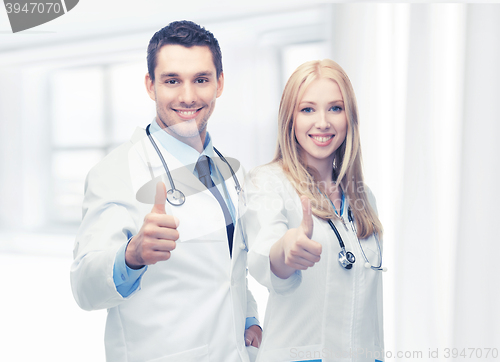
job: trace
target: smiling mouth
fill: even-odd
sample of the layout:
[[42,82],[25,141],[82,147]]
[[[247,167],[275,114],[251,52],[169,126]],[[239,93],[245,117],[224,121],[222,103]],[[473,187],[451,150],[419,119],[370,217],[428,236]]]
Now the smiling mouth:
[[199,112],[203,107],[197,109],[181,110],[180,110],[172,108],[172,110],[176,112],[182,119],[189,120],[195,118]]
[[324,143],[328,141],[334,137],[334,135],[322,136],[309,135],[309,137],[310,137],[317,141],[321,143]]
[[174,109],[174,111],[182,115],[187,116],[193,115],[202,109],[203,108],[198,108],[200,109],[190,110],[178,110]]

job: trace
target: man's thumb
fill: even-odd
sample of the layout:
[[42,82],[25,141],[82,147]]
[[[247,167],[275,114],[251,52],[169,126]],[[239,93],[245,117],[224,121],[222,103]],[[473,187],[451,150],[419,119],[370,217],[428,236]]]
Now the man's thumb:
[[301,225],[303,231],[309,239],[311,239],[313,231],[313,222],[310,202],[309,198],[305,196],[301,196],[301,200],[303,213],[303,217]]
[[165,210],[166,194],[166,188],[164,183],[160,181],[161,182],[158,182],[156,186],[155,203],[153,207],[151,212],[154,213],[162,214],[166,214]]

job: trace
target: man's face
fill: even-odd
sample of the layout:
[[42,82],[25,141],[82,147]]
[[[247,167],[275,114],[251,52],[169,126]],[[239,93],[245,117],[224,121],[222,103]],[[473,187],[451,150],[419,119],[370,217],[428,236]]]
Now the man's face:
[[156,102],[157,116],[157,122],[167,132],[176,138],[201,152],[205,139],[207,122],[214,109],[216,100],[222,93],[224,80],[222,73],[217,80],[216,70],[210,49],[206,46],[194,46],[189,48],[179,45],[165,45],[158,51],[154,83],[147,73],[146,77],[146,86],[149,96]]

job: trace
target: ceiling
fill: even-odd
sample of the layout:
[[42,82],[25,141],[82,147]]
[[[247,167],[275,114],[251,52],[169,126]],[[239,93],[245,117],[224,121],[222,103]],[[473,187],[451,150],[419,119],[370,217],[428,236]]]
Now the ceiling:
[[[47,23],[31,29],[13,34],[10,27],[7,13],[0,8],[0,54],[13,53],[35,47],[42,48],[49,45],[55,45],[67,42],[100,40],[105,37],[122,36],[140,33],[151,34],[172,21],[184,19],[192,20],[206,26],[209,30],[211,24],[237,20],[251,17],[295,10],[307,9],[324,3],[377,3],[378,1],[338,0],[158,0],[80,0],[76,6],[66,14]],[[473,2],[465,0],[442,0],[438,1],[418,0],[413,0],[412,3],[422,3]],[[498,3],[500,0],[481,0],[480,3]],[[395,3],[400,2],[396,0],[387,0],[383,2]]]
[[121,36],[141,32],[152,33],[174,20],[188,19],[203,24],[216,22],[231,21],[241,18],[304,8],[320,3],[320,1],[310,0],[252,0],[252,2],[243,1],[215,0],[210,1],[194,0],[173,1],[169,0],[80,0],[76,7],[64,15],[40,26],[17,33],[12,33],[6,11],[0,11],[0,52],[13,52],[31,47],[38,47],[82,40],[100,39],[104,36]]

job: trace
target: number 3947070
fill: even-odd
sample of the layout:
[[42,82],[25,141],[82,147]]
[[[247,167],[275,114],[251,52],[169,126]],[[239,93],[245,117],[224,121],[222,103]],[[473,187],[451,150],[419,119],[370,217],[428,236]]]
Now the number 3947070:
[[19,3],[5,3],[6,8],[8,14],[13,13],[27,13],[25,14],[32,13],[30,14],[37,13],[54,13],[58,14],[62,11],[60,3],[53,3],[36,2],[32,3],[26,3],[23,5]]
[[493,358],[498,358],[499,354],[497,348],[465,348],[461,349],[455,348],[444,348],[444,358],[466,358],[470,359]]

